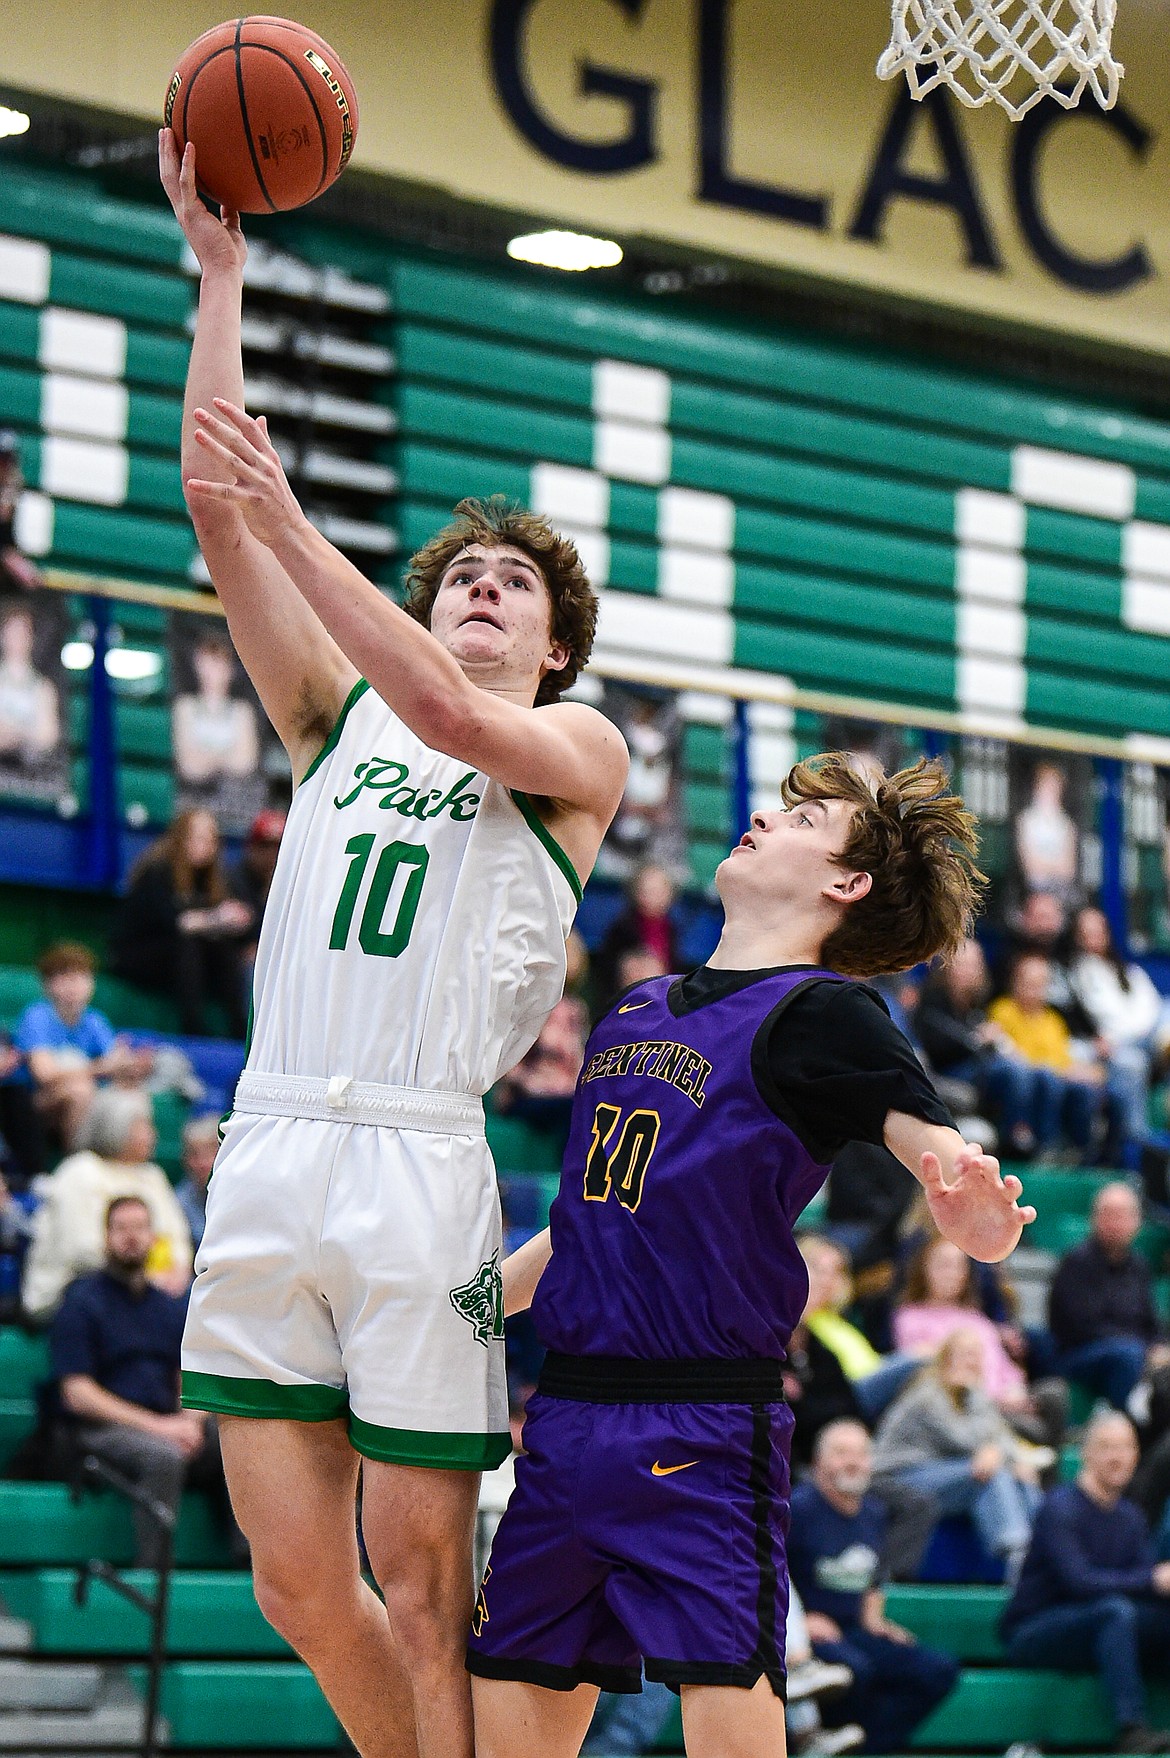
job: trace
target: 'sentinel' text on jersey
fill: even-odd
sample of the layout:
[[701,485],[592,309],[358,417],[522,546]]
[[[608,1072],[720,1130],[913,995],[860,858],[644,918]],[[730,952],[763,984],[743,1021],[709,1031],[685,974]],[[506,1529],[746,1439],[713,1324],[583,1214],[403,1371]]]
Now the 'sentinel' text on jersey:
[[593,1055],[582,1073],[582,1084],[609,1076],[639,1076],[665,1081],[689,1098],[699,1108],[703,1106],[705,1081],[711,1072],[711,1063],[685,1045],[669,1040],[643,1040],[610,1047]]
[[366,790],[383,794],[377,805],[384,810],[395,810],[402,816],[422,820],[433,819],[448,811],[453,820],[461,822],[474,818],[482,797],[478,792],[467,791],[468,784],[476,779],[476,770],[466,772],[445,792],[433,788],[423,793],[411,784],[409,766],[401,762],[375,757],[357,765],[353,772],[356,786],[344,797],[334,797],[333,805],[340,810],[348,807]]

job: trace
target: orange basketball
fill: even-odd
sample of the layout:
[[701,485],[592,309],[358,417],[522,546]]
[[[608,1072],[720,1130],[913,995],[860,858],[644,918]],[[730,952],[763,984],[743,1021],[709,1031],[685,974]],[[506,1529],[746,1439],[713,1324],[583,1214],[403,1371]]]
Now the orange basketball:
[[351,158],[359,113],[354,88],[344,65],[322,37],[295,22],[266,15],[228,21],[202,34],[181,56],[167,90],[163,121],[173,129],[181,150],[189,139],[195,145],[198,186],[213,200],[242,214],[292,210],[316,198],[334,182]]

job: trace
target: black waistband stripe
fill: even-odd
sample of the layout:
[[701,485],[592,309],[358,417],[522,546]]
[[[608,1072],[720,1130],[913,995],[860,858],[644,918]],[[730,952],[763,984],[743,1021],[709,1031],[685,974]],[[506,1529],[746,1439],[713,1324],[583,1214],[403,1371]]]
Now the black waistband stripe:
[[783,1367],[779,1361],[752,1359],[651,1361],[607,1356],[568,1356],[549,1351],[540,1374],[538,1392],[549,1397],[598,1404],[647,1403],[725,1403],[772,1404],[784,1402]]

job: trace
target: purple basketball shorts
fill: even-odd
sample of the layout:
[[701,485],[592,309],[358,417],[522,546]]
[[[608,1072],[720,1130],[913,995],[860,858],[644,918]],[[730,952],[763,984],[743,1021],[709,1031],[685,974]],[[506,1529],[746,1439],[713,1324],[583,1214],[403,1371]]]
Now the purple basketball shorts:
[[639,1691],[642,1673],[676,1688],[687,1683],[751,1687],[764,1675],[778,1696],[784,1695],[784,1639],[788,1592],[785,1543],[789,1517],[791,1412],[784,1403],[597,1403],[547,1395],[542,1389],[529,1402],[514,1491],[496,1536],[474,1615],[467,1664],[473,1674],[568,1690],[586,1682],[610,1691]]

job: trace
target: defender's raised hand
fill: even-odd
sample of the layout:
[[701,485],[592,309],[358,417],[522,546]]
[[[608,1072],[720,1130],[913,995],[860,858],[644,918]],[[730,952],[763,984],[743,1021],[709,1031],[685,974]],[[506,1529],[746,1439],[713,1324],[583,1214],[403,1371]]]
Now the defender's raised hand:
[[181,159],[173,130],[164,126],[159,133],[159,159],[160,177],[179,223],[203,270],[225,269],[238,273],[242,268],[248,251],[237,212],[221,207],[218,220],[199,195],[196,178],[194,145],[188,142]]
[[933,1218],[944,1235],[973,1258],[991,1263],[1005,1258],[1019,1241],[1024,1226],[1035,1219],[1036,1211],[1031,1205],[1019,1206],[1022,1184],[1015,1175],[1001,1176],[998,1159],[983,1153],[979,1144],[964,1144],[951,1164],[948,1183],[939,1155],[931,1150],[922,1153],[920,1177]]
[[227,399],[215,398],[215,414],[203,408],[195,408],[196,443],[230,469],[233,479],[226,481],[187,477],[185,491],[203,501],[230,503],[237,508],[254,536],[268,547],[292,525],[303,520],[303,513],[288,483],[281,461],[269,438],[265,418],[255,419]]

